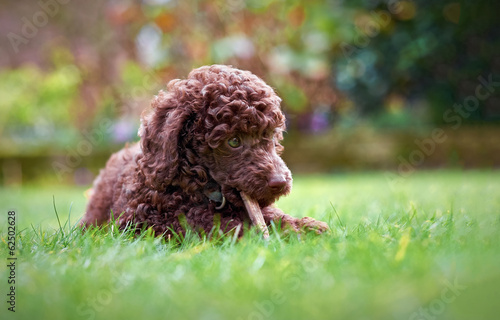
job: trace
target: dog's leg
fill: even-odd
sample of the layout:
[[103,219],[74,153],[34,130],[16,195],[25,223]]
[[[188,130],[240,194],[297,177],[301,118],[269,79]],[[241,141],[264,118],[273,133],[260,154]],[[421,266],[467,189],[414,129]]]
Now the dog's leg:
[[299,219],[286,214],[281,210],[273,206],[270,206],[262,208],[262,213],[266,222],[266,224],[270,224],[271,221],[278,225],[281,223],[281,226],[285,228],[291,228],[294,232],[307,231],[313,231],[319,234],[329,230],[328,226],[325,222],[319,221],[309,217],[306,217]]
[[[134,165],[133,158],[139,151],[138,144],[131,147],[127,147],[112,155],[106,165],[105,169],[102,169],[99,175],[95,180],[93,186],[92,194],[87,205],[86,212],[81,221],[80,224],[85,227],[92,225],[98,226],[103,224],[109,220],[112,207],[117,207],[115,202],[117,201],[115,195],[122,195],[124,179],[122,176],[123,172],[131,169],[127,166]],[[123,210],[119,210],[119,212],[114,212],[118,214]]]
[[89,201],[87,205],[86,212],[79,224],[85,227],[89,227],[91,225],[98,226],[109,220],[110,211],[112,204],[113,197],[112,196],[113,189],[106,183],[108,179],[112,179],[115,177],[111,175],[106,170],[102,170],[98,177],[94,183]]

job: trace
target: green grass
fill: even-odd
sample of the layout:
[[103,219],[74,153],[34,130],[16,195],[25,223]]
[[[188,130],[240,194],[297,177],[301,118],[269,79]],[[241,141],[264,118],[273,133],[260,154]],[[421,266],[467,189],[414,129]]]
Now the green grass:
[[[497,319],[500,281],[500,171],[437,171],[416,173],[391,190],[383,173],[296,177],[292,194],[278,203],[283,210],[297,217],[308,215],[329,222],[331,233],[323,235],[286,236],[275,232],[268,243],[259,237],[249,235],[238,241],[229,237],[213,241],[189,237],[181,242],[169,242],[143,234],[138,239],[114,229],[81,233],[70,228],[67,217],[71,206],[71,224],[75,223],[85,209],[84,188],[54,187],[0,190],[2,242],[6,242],[7,209],[16,209],[18,229],[16,281],[17,305],[15,314],[7,311],[7,303],[2,303],[0,319],[431,319]],[[8,271],[2,266],[0,276],[0,292],[6,301]],[[8,251],[3,243],[0,256],[2,265],[6,264]],[[54,196],[63,229],[61,233],[51,197]]]

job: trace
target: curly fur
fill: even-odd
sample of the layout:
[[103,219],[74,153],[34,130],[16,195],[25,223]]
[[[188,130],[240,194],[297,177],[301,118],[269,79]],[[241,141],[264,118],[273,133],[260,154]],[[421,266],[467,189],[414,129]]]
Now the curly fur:
[[[139,133],[141,139],[139,143],[113,154],[106,165],[94,182],[93,192],[82,220],[83,226],[100,225],[108,221],[112,212],[122,228],[129,224],[138,228],[151,227],[156,234],[184,233],[188,225],[200,232],[210,232],[215,225],[226,231],[250,221],[238,192],[243,191],[259,203],[266,222],[284,223],[296,230],[305,227],[321,231],[326,230],[327,225],[309,218],[297,219],[287,215],[272,205],[280,196],[288,194],[292,186],[291,172],[280,157],[283,148],[280,144],[285,128],[285,118],[280,109],[281,100],[269,86],[252,73],[221,65],[212,65],[193,70],[185,80],[173,80],[168,85],[167,91],[161,91],[152,101],[152,111],[142,115]],[[214,192],[225,197],[227,203],[222,209],[216,209],[220,204],[209,197]],[[241,145],[232,148],[227,141],[237,138]]]

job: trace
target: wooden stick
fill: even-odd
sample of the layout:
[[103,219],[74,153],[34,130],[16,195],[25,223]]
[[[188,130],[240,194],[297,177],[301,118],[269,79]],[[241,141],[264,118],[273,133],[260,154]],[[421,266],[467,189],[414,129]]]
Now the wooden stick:
[[269,232],[267,227],[259,205],[256,201],[252,199],[243,192],[240,192],[240,194],[244,203],[249,216],[253,224],[263,233],[264,239],[269,239]]

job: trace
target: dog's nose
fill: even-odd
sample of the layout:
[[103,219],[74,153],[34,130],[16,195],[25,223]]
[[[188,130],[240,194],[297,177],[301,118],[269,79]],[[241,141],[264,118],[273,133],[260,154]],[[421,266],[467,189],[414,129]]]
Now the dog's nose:
[[268,181],[268,185],[273,191],[277,191],[278,192],[282,190],[286,186],[287,182],[284,176],[282,175],[273,175]]

